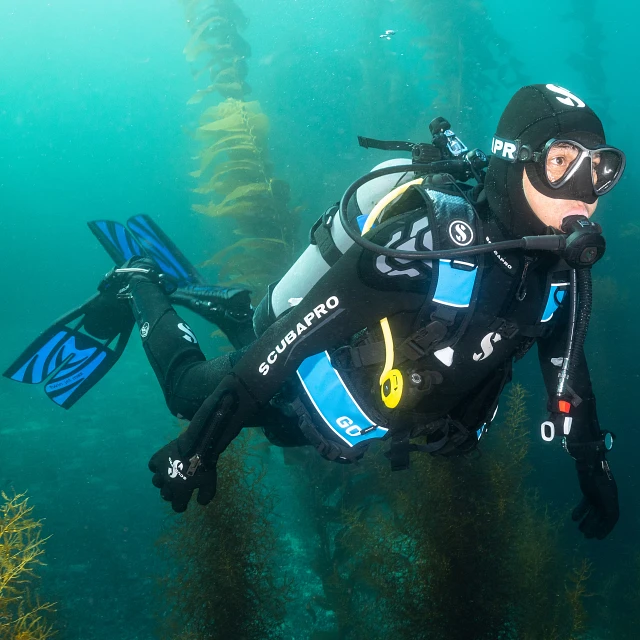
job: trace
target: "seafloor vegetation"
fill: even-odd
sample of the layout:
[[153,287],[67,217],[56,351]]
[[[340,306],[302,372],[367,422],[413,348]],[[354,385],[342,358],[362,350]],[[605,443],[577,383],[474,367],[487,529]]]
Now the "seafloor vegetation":
[[37,568],[43,564],[42,558],[46,539],[42,537],[43,522],[32,517],[34,507],[29,505],[25,494],[15,494],[10,496],[2,492],[0,510],[0,640],[45,640],[55,635],[49,620],[54,604],[41,602],[34,587],[37,577]]
[[[415,455],[410,472],[392,473],[385,458],[375,451],[357,466],[341,466],[322,461],[312,449],[286,450],[282,467],[279,450],[267,455],[258,435],[244,434],[221,459],[221,481],[217,498],[207,510],[191,510],[187,518],[178,519],[162,542],[176,569],[162,598],[170,601],[169,629],[188,629],[195,638],[247,638],[309,637],[314,640],[384,638],[468,640],[472,639],[577,640],[588,627],[584,602],[589,593],[590,564],[585,560],[564,554],[559,544],[560,521],[541,506],[535,493],[527,488],[528,425],[524,389],[517,384],[510,390],[505,420],[493,429],[485,457],[447,460]],[[303,627],[309,635],[296,636]]]

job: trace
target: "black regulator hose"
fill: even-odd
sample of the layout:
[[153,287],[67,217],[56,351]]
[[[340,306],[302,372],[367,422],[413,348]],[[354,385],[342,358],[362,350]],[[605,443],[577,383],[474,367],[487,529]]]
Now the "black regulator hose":
[[558,396],[564,395],[567,390],[568,382],[573,378],[576,368],[584,350],[584,346],[592,312],[592,283],[591,270],[586,268],[572,270],[572,286],[571,315],[567,349],[558,387]]
[[575,368],[573,353],[574,355],[575,336],[578,320],[578,293],[576,269],[570,270],[570,284],[569,291],[570,299],[568,331],[565,351],[561,371],[559,375],[556,395],[559,399],[564,397],[566,393],[566,389],[570,368],[572,372]]
[[363,176],[352,184],[343,195],[339,207],[340,220],[347,235],[358,245],[376,254],[399,259],[431,260],[448,259],[488,253],[495,251],[505,251],[518,249],[533,250],[561,251],[565,248],[566,238],[562,235],[532,236],[489,244],[483,244],[460,248],[435,251],[409,251],[388,248],[375,243],[363,237],[359,231],[354,229],[348,217],[348,205],[360,187],[376,178],[396,173],[415,173],[419,175],[430,175],[442,172],[444,164],[458,161],[444,161],[427,164],[412,164],[387,167],[373,171]]
[[590,321],[592,309],[592,283],[591,270],[587,268],[577,270],[577,279],[579,303],[579,310],[575,335],[575,343],[572,361],[570,364],[569,375],[570,379],[574,373],[579,359],[583,353],[584,345]]
[[592,310],[592,287],[591,266],[603,256],[605,249],[605,242],[600,233],[600,227],[581,216],[570,216],[563,221],[562,229],[567,235],[567,247],[564,258],[571,267],[569,331],[565,356],[559,378],[557,390],[558,399],[572,395],[569,383],[573,377],[583,353]]
[[432,260],[448,259],[485,253],[518,249],[548,251],[561,255],[571,270],[569,330],[565,355],[557,386],[557,397],[562,398],[570,393],[568,382],[574,374],[582,354],[590,320],[592,305],[592,291],[591,268],[604,254],[606,245],[600,226],[581,215],[568,216],[562,223],[563,235],[527,236],[519,239],[437,251],[409,251],[393,249],[376,244],[363,237],[360,232],[352,227],[348,214],[349,203],[360,187],[376,178],[396,173],[412,173],[425,176],[440,173],[454,173],[460,170],[461,159],[421,164],[411,164],[387,167],[373,171],[357,180],[346,190],[339,204],[339,215],[344,230],[354,243],[375,254],[400,259]]

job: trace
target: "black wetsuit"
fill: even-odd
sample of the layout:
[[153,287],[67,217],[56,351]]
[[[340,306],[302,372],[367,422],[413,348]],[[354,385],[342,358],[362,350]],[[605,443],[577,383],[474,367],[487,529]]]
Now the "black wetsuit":
[[[139,324],[150,323],[143,344],[172,413],[190,419],[230,371],[261,409],[256,420],[272,442],[284,446],[310,444],[298,426],[298,417],[282,398],[300,389],[294,374],[302,359],[325,349],[330,351],[355,342],[353,336],[374,335],[381,317],[388,317],[395,334],[410,332],[424,316],[425,292],[429,290],[430,270],[423,267],[419,288],[396,278],[391,289],[389,279],[371,267],[376,257],[354,245],[311,290],[300,304],[274,322],[255,343],[237,352],[207,361],[198,344],[191,341],[180,326],[184,323],[158,286],[141,280],[134,287],[134,311]],[[550,397],[555,392],[560,364],[565,353],[568,310],[563,304],[542,329],[539,322],[548,288],[549,272],[559,268],[558,258],[548,253],[525,255],[518,251],[502,255],[486,255],[477,302],[470,324],[456,345],[453,363],[449,367],[431,355],[427,368],[441,375],[441,381],[411,409],[411,437],[421,434],[417,423],[427,424],[446,415],[467,426],[472,433],[491,418],[500,392],[510,378],[512,361],[523,356],[537,340],[542,371]],[[583,401],[572,410],[573,424],[570,437],[577,442],[597,439],[599,429],[587,363],[582,355],[571,388]],[[379,366],[352,371],[342,371],[357,399],[389,420],[390,425],[406,426],[407,412],[388,410],[380,401]],[[259,365],[284,337],[332,295],[340,301],[334,311],[313,318],[315,324],[270,366],[267,376],[260,372]],[[422,213],[414,211],[399,215],[379,227],[373,236],[376,243],[385,244],[394,231],[412,224]],[[482,240],[496,242],[505,239],[496,223],[485,221]],[[230,437],[242,426],[236,423]]]
[[[153,484],[176,511],[184,511],[196,489],[198,503],[206,505],[215,497],[217,459],[244,426],[262,423],[268,436],[279,444],[311,444],[327,459],[342,461],[357,460],[370,437],[391,436],[390,461],[394,469],[406,468],[412,449],[447,455],[475,447],[483,429],[493,418],[499,396],[510,376],[512,363],[537,341],[542,370],[550,397],[550,419],[543,424],[545,440],[558,435],[575,461],[583,499],[572,515],[586,537],[604,538],[619,519],[617,486],[606,458],[614,435],[599,428],[587,364],[581,351],[590,300],[588,273],[574,273],[550,254],[472,254],[468,261],[443,259],[450,249],[546,234],[548,230],[530,206],[525,193],[526,179],[546,198],[589,203],[597,201],[592,169],[582,159],[565,185],[551,185],[541,164],[549,142],[566,138],[586,149],[605,143],[601,122],[583,101],[565,89],[552,84],[527,86],[514,95],[500,120],[493,147],[502,153],[491,157],[484,182],[484,203],[474,211],[461,187],[446,177],[412,186],[381,213],[374,209],[379,225],[364,236],[390,252],[341,243],[332,215],[323,218],[312,238],[317,242],[299,260],[320,252],[323,260],[310,260],[307,282],[293,269],[257,309],[253,324],[262,334],[241,354],[208,362],[158,288],[133,278],[130,283],[136,320],[143,325],[145,347],[172,411],[193,419],[185,431],[154,454],[149,462]],[[296,372],[314,370],[324,367],[311,391],[300,372],[302,389],[296,385]],[[420,260],[406,260],[406,250],[446,252]],[[345,426],[347,406],[358,408],[357,421]],[[568,323],[567,300],[580,319]],[[581,340],[566,340],[569,323]],[[315,389],[319,389],[326,404],[314,402]],[[351,215],[345,202],[340,219]],[[354,235],[341,226],[342,233],[355,241]],[[455,188],[445,194],[437,184]],[[369,426],[362,427],[362,408]],[[363,202],[371,203],[370,195],[363,194]]]

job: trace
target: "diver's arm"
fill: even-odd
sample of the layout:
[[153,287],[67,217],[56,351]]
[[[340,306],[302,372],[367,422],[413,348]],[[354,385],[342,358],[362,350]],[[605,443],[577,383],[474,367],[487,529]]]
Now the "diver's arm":
[[[236,415],[227,420],[229,436],[235,437],[248,417],[271,399],[307,357],[343,344],[353,335],[365,327],[374,326],[387,316],[393,329],[393,316],[405,312],[417,312],[425,302],[426,295],[374,287],[373,283],[365,284],[359,275],[358,262],[363,252],[358,246],[351,248],[312,288],[303,300],[269,327],[254,344],[248,347],[221,386],[226,392],[235,387],[245,402]],[[195,417],[201,421],[209,422],[204,406]],[[226,436],[222,447],[215,447],[219,454],[230,440]],[[220,395],[219,389],[212,396]]]
[[[588,365],[584,352],[581,352],[574,374],[568,384],[580,403],[576,406],[572,406],[570,411],[571,427],[567,439],[573,442],[586,442],[591,441],[599,437],[600,429]],[[555,413],[558,409],[553,405],[558,383],[558,379],[566,349],[569,324],[568,315],[568,308],[562,307],[558,310],[557,324],[550,335],[538,339],[538,356],[549,400],[548,410]],[[558,435],[564,433],[564,415],[555,416],[554,424]]]
[[[293,374],[305,358],[344,343],[359,330],[376,324],[387,316],[393,331],[394,318],[398,313],[417,313],[425,301],[425,293],[414,293],[389,286],[384,275],[374,269],[363,269],[363,261],[371,265],[377,258],[357,246],[352,246],[311,289],[300,302],[268,328],[254,344],[247,348],[243,356],[198,410],[186,431],[154,455],[149,465],[154,474],[153,484],[161,489],[161,496],[171,502],[175,511],[184,511],[194,489],[199,488],[198,501],[204,505],[215,495],[215,466],[219,456],[240,431],[277,392],[285,381]],[[364,270],[371,274],[365,283],[362,274]],[[430,290],[427,281],[422,291]]]
[[580,487],[584,497],[580,504],[573,510],[572,519],[580,522],[579,527],[585,537],[602,539],[607,536],[614,527],[619,517],[618,495],[617,486],[606,458],[606,433],[601,431],[597,415],[595,398],[592,389],[589,371],[584,353],[580,355],[575,372],[569,381],[572,391],[581,401],[577,407],[572,405],[568,415],[559,413],[553,404],[560,368],[565,351],[568,327],[567,319],[568,311],[562,310],[556,329],[548,336],[538,340],[538,351],[541,366],[550,401],[550,421],[554,424],[556,433],[565,437],[565,447],[575,460]]

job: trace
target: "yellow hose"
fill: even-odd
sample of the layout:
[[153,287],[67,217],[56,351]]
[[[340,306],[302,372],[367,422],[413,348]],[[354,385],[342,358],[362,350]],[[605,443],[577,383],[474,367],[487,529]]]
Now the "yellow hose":
[[[384,368],[380,376],[380,383],[384,403],[390,408],[395,408],[399,402],[402,396],[403,381],[401,372],[393,369],[394,359],[394,349],[393,338],[388,319],[385,316],[380,322],[385,344],[385,363]],[[368,232],[386,207],[398,197],[404,193],[409,187],[423,183],[424,178],[418,178],[402,185],[389,192],[386,196],[379,201],[368,216],[362,231],[362,235]],[[394,378],[396,386],[393,393],[387,396],[385,395],[384,386],[385,381],[390,382],[387,378],[392,370],[394,373]]]
[[411,186],[421,184],[424,180],[424,178],[419,178],[402,185],[394,189],[378,202],[367,218],[362,231],[362,235],[368,232],[384,209],[389,204],[395,199],[401,195]]
[[385,346],[385,363],[384,368],[380,376],[380,385],[382,385],[387,374],[393,369],[394,357],[394,347],[392,334],[388,320],[385,316],[380,322],[384,338]]

